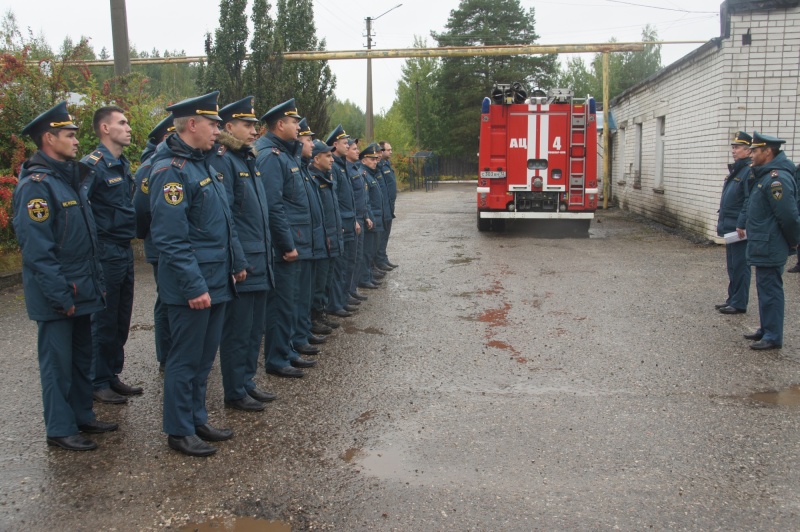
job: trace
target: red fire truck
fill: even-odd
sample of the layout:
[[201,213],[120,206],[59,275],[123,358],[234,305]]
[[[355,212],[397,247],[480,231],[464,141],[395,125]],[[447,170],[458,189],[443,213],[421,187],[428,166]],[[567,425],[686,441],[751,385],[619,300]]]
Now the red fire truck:
[[485,98],[482,107],[479,158],[479,179],[477,191],[477,223],[479,231],[503,230],[507,219],[575,220],[569,224],[587,232],[598,203],[596,106],[593,97],[575,98],[571,90],[553,89],[546,93],[537,89],[529,96],[521,83],[495,85],[490,98]]

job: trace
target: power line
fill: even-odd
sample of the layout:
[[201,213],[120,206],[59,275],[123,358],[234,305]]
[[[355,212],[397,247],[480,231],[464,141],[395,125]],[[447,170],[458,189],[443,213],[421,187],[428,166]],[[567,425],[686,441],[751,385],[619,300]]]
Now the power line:
[[672,8],[635,3],[621,0],[606,0],[607,2],[616,3],[640,7],[671,11],[675,11],[684,13],[697,14],[718,14],[717,12],[703,11],[694,11],[682,9]]

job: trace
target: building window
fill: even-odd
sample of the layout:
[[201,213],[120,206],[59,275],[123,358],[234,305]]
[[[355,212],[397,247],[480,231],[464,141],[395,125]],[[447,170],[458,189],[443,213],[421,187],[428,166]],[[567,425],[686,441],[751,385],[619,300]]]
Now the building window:
[[665,142],[665,116],[656,117],[655,162],[655,184],[654,188],[658,191],[663,191],[664,183],[664,164]]
[[634,154],[633,169],[634,187],[641,188],[642,153],[643,132],[642,127],[642,123],[635,123],[635,135]]

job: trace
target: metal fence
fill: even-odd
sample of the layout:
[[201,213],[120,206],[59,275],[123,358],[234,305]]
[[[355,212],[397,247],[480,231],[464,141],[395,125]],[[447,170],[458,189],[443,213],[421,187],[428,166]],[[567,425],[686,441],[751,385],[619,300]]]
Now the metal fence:
[[477,159],[471,160],[469,158],[449,156],[441,157],[432,152],[426,151],[421,151],[416,153],[409,158],[409,177],[408,181],[410,190],[423,190],[427,191],[437,188],[441,177],[460,179],[476,179],[478,174]]

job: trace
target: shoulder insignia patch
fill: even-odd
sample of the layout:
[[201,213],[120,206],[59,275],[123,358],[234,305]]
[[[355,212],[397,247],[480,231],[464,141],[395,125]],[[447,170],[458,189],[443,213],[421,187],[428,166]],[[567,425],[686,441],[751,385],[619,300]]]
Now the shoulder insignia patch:
[[145,194],[149,194],[149,179],[148,177],[144,177],[141,183],[140,188],[141,192]]
[[87,163],[91,165],[97,165],[102,158],[103,158],[103,153],[98,150],[96,150],[87,157]]
[[782,187],[782,183],[779,181],[773,181],[771,184],[771,188],[773,188]]
[[212,181],[210,177],[207,177],[198,183],[202,187],[208,185]]
[[40,182],[44,180],[47,174],[41,173],[39,174],[32,174],[30,177],[31,180],[35,182]]
[[50,212],[47,201],[41,198],[34,198],[27,203],[27,209],[30,217],[33,221],[40,222],[44,222],[49,218]]
[[777,177],[779,176],[779,172],[776,170],[772,170],[770,174],[771,177]]
[[185,166],[186,162],[186,158],[179,158],[177,157],[172,159],[171,164],[173,166],[181,169]]
[[177,205],[181,203],[184,199],[184,195],[183,184],[175,182],[171,182],[164,185],[163,190],[164,197],[167,203],[171,205]]
[[776,201],[778,201],[782,198],[783,194],[782,187],[778,187],[780,188],[772,188],[771,191],[772,195]]

